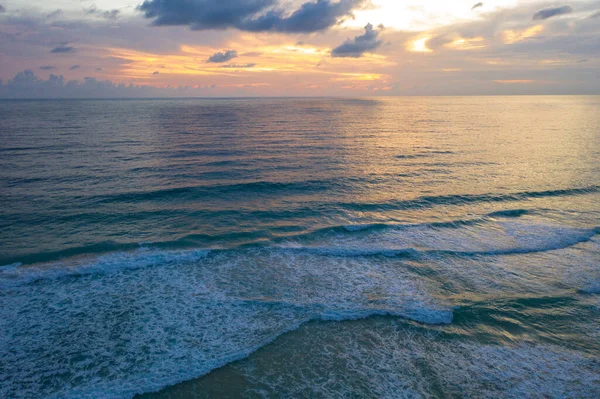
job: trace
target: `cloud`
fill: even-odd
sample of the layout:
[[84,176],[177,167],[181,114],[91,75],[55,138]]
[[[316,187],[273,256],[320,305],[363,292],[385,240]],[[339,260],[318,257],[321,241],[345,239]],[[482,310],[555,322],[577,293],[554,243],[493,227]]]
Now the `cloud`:
[[471,8],[471,10],[475,10],[475,9],[483,7],[483,3],[481,2],[480,2],[476,4]]
[[98,11],[97,7],[94,5],[93,5],[88,8],[84,8],[83,10],[86,15],[96,14]]
[[197,86],[195,87],[185,86],[162,88],[151,86],[144,86],[129,84],[118,84],[108,80],[103,81],[92,77],[87,77],[80,81],[76,80],[66,81],[63,76],[57,76],[52,73],[47,80],[39,79],[32,70],[25,70],[17,74],[5,84],[0,84],[0,98],[134,98],[157,97],[195,97],[213,93],[214,85]]
[[533,16],[532,20],[545,20],[557,16],[568,14],[573,12],[573,8],[568,5],[564,6],[551,8],[548,8],[537,11]]
[[69,70],[75,70],[80,68],[80,65],[74,65],[70,67]]
[[49,13],[46,17],[48,19],[50,19],[55,18],[59,16],[63,13],[61,9],[58,9],[53,12]]
[[84,14],[89,15],[97,15],[105,19],[113,20],[117,20],[120,16],[120,12],[118,9],[114,9],[106,11],[103,11],[99,9],[94,5],[89,6],[91,7],[85,8],[83,10]]
[[590,18],[595,19],[600,17],[600,11],[598,11],[596,12],[590,16]]
[[0,13],[2,13],[6,12],[6,8],[4,6],[0,5]]
[[71,53],[75,51],[75,48],[71,46],[63,45],[56,47],[51,50],[50,53]]
[[247,68],[252,68],[257,65],[255,64],[257,63],[248,63],[246,64],[227,64],[220,67],[223,68],[236,68],[240,69]]
[[339,46],[332,50],[332,57],[348,57],[359,58],[365,53],[374,51],[382,44],[382,40],[377,40],[382,28],[374,29],[372,24],[365,25],[365,34],[357,36],[353,39],[349,39]]
[[40,66],[39,69],[47,71],[45,70],[53,70],[57,68],[54,66],[44,65],[46,66]]
[[225,52],[218,52],[209,57],[207,61],[209,63],[221,63],[229,61],[237,57],[238,56],[236,51],[234,50],[228,50]]
[[159,71],[155,71],[151,74],[154,75],[158,75],[159,73]]
[[106,11],[102,14],[103,18],[113,20],[119,19],[120,11],[116,9],[112,9],[114,10]]
[[335,25],[345,17],[351,17],[354,10],[367,3],[367,0],[319,0],[306,2],[290,14],[286,13],[282,8],[279,0],[167,0],[145,0],[137,9],[143,13],[144,17],[153,20],[153,25],[159,26],[166,25],[183,25],[188,26],[193,30],[224,29],[233,28],[244,31],[262,32],[307,33],[322,31]]
[[262,53],[260,52],[249,52],[241,54],[241,56],[253,57],[257,57],[262,55]]

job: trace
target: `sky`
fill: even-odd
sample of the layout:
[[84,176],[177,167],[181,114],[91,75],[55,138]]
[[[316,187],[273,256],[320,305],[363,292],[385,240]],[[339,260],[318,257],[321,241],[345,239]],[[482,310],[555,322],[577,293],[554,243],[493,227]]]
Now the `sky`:
[[42,97],[168,97],[454,95],[529,94],[600,94],[600,0],[546,1],[535,0],[455,1],[424,0],[122,0],[0,0],[0,98]]

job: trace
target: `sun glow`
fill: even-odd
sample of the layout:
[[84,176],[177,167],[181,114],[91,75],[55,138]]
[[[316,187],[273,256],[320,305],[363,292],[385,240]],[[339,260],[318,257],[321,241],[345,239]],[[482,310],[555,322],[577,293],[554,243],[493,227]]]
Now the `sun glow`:
[[454,1],[428,0],[417,1],[413,0],[404,1],[392,0],[372,0],[370,7],[355,12],[355,19],[346,21],[347,26],[363,27],[368,23],[377,24],[382,24],[387,27],[400,30],[418,31],[427,30],[463,21],[478,19],[484,13],[517,5],[518,0],[497,0],[489,5],[485,2],[482,7],[472,9],[475,2],[471,0],[458,0]]
[[409,51],[416,52],[429,53],[433,51],[427,47],[427,41],[431,38],[427,37],[424,37],[412,42],[409,47]]

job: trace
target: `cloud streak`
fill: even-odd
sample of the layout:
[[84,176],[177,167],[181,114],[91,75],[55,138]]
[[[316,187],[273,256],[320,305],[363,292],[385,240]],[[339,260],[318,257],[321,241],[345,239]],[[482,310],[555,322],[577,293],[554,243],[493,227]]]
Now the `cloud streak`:
[[243,31],[260,32],[309,33],[323,31],[337,24],[341,19],[352,16],[354,10],[365,4],[367,0],[319,0],[306,2],[289,15],[284,11],[279,0],[145,0],[137,9],[143,13],[145,18],[152,20],[154,26],[175,25],[187,26],[193,30],[221,30],[233,28]]
[[208,63],[223,63],[231,60],[238,57],[237,51],[233,50],[228,50],[224,52],[218,52],[209,57],[207,60]]
[[245,64],[230,64],[222,65],[221,68],[234,68],[241,69],[248,68],[252,68],[256,66],[256,63],[249,63]]
[[349,39],[339,46],[333,49],[331,53],[333,57],[346,57],[359,58],[368,52],[372,52],[381,46],[382,42],[378,37],[382,29],[382,26],[378,29],[374,29],[373,25],[369,23],[369,24],[365,26],[365,34],[357,36],[353,39]]
[[57,47],[56,47],[51,50],[50,53],[56,54],[60,54],[73,53],[75,50],[75,48],[71,46],[62,45]]
[[477,3],[470,9],[473,10],[483,7],[483,3],[481,2]]
[[572,13],[573,9],[571,6],[567,5],[565,6],[550,8],[540,10],[535,13],[532,18],[534,20],[545,20],[553,17]]

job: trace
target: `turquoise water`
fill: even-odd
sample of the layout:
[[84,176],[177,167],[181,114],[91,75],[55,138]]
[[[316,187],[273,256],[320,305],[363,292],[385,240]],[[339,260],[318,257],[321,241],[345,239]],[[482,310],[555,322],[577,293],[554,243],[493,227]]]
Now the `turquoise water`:
[[265,99],[81,101],[2,101],[0,108],[0,397],[104,398],[155,397],[568,397],[597,398],[600,394],[600,97],[465,97],[357,99]]

